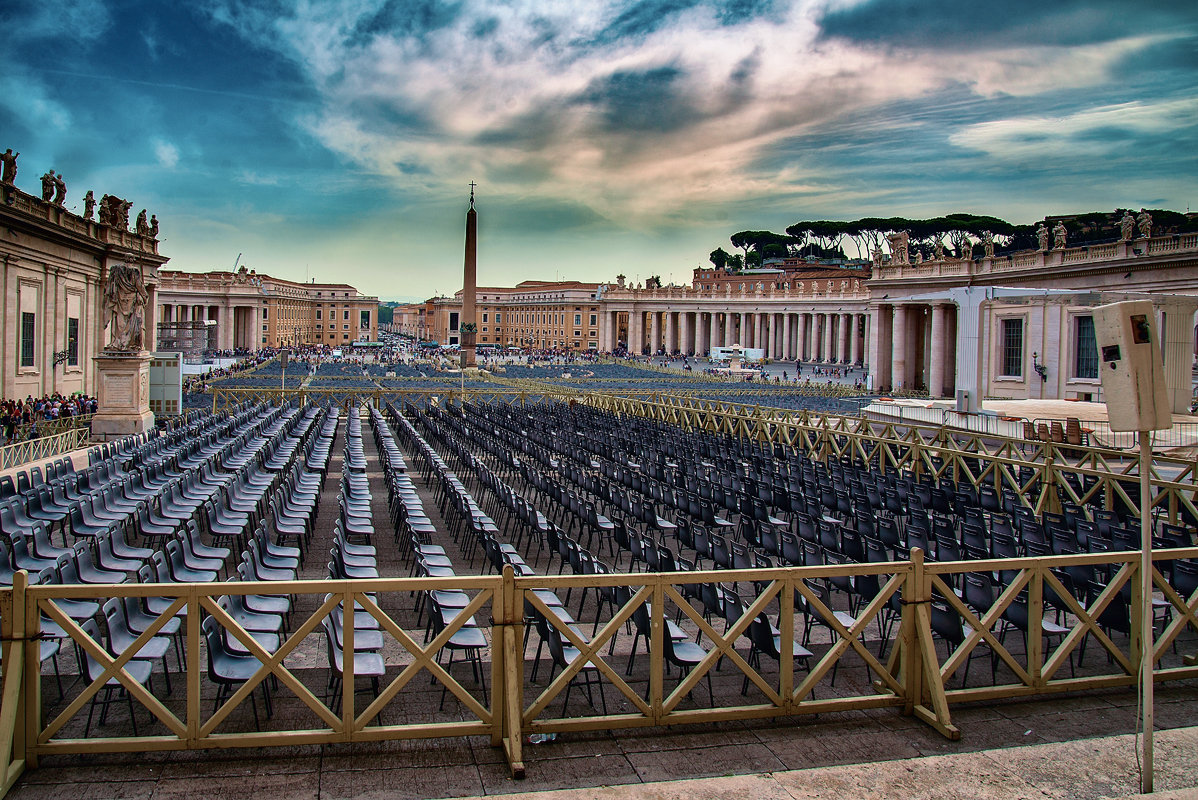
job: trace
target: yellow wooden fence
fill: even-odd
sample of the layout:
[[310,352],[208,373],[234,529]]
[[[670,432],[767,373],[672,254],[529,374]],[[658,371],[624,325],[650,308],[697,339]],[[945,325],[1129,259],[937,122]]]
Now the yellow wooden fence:
[[[917,548],[910,561],[759,570],[514,577],[510,566],[499,576],[270,583],[271,594],[310,598],[316,609],[302,618],[275,652],[268,652],[217,603],[217,596],[263,592],[261,583],[73,585],[29,585],[23,572],[0,595],[0,629],[3,645],[3,688],[0,694],[0,774],[5,792],[42,757],[53,754],[246,747],[482,735],[503,751],[513,776],[525,772],[521,738],[530,733],[675,725],[889,707],[921,719],[951,739],[961,735],[950,713],[955,703],[1134,685],[1140,636],[1137,553],[1117,553],[929,564]],[[98,598],[167,597],[171,604],[124,653],[111,654],[55,603],[64,598]],[[1198,678],[1198,669],[1170,654],[1179,640],[1192,648],[1198,633],[1198,595],[1181,597],[1163,577],[1170,559],[1198,557],[1198,548],[1156,552],[1155,588],[1166,602],[1159,632],[1153,629],[1157,681]],[[184,693],[168,701],[133,678],[125,665],[178,612],[186,615]],[[102,675],[77,682],[49,714],[44,707],[39,642],[43,617],[57,624],[104,669]],[[200,702],[210,695],[200,616],[210,616],[261,662],[258,671],[213,712]],[[307,683],[328,675],[324,668],[299,670],[284,663],[338,605],[344,610],[344,681],[338,698],[321,698]],[[138,735],[82,736],[77,718],[113,677],[132,695],[137,712],[152,714],[158,730]],[[426,644],[382,607],[433,588],[471,592],[470,604]],[[611,590],[626,586],[631,596],[590,638],[557,617],[543,591]],[[354,616],[369,615],[388,640],[392,653],[378,697],[360,702],[355,694]],[[526,673],[532,664],[522,644],[528,611],[544,617],[579,655],[548,683],[533,685]],[[462,684],[438,659],[443,647],[472,617],[485,621],[490,689]],[[698,584],[735,581],[761,587],[738,622],[718,631],[689,600]],[[404,694],[423,675],[458,701],[463,718],[426,721],[384,720],[384,711],[404,708]],[[649,617],[647,677],[628,678],[607,650],[612,638],[639,612]],[[589,713],[552,708],[583,669],[598,671],[605,697],[624,701],[625,710]],[[681,678],[669,676],[662,639],[675,612],[708,652]],[[260,731],[246,730],[245,700],[268,678],[300,713],[291,713]],[[754,618],[764,610],[778,627],[778,670],[751,666],[743,641]],[[860,582],[874,576],[876,588],[851,618],[825,604],[815,587],[841,577]],[[988,610],[972,608],[953,591],[960,574],[1001,571],[1011,576]],[[1087,565],[1108,568],[1113,576],[1098,595],[1078,601],[1061,582],[1063,569]],[[1004,671],[967,687],[951,687],[976,648],[986,648]],[[702,687],[721,669],[721,683],[745,680],[754,690],[747,698],[704,707]],[[1021,650],[1008,645],[1000,626],[1016,601],[1028,608],[1027,645]],[[934,635],[933,604],[955,610],[966,631],[954,647]],[[828,676],[836,667],[865,670],[868,679],[830,692]],[[791,647],[810,625],[818,630],[809,664],[800,664]],[[1100,622],[1115,602],[1127,610],[1127,634],[1112,633]],[[1065,633],[1047,641],[1041,620],[1053,605],[1061,608]],[[1096,641],[1096,656],[1077,677],[1070,674],[1083,640]],[[897,612],[897,627],[888,644],[881,638],[883,617]]]

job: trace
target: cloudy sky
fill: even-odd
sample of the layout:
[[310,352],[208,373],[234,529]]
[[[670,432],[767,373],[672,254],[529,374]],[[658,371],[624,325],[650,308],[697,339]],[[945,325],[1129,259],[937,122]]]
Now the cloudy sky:
[[236,260],[279,277],[346,280],[383,297],[423,297],[460,288],[464,212],[471,179],[479,184],[481,284],[509,284],[526,278],[610,280],[617,273],[682,281],[737,229],[781,229],[798,219],[974,212],[1026,223],[1048,214],[1126,207],[1198,208],[1198,4],[1191,0],[1130,3],[1105,0],[644,0],[187,0],[6,0],[0,7],[0,147],[21,152],[17,186],[37,194],[42,171],[62,170],[77,210],[86,189],[123,196],[157,214],[171,267],[189,270],[229,269]]

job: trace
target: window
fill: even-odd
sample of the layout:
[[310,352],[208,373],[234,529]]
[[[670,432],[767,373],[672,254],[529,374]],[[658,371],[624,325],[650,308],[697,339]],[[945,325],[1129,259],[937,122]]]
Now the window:
[[20,367],[32,367],[36,364],[34,360],[35,350],[35,343],[34,338],[35,334],[36,314],[29,312],[23,312],[21,316],[22,322],[21,326],[20,357]]
[[597,324],[597,314],[593,313],[589,315],[590,317],[589,325],[593,327]]
[[1075,356],[1076,371],[1075,378],[1098,379],[1098,353],[1095,335],[1094,321],[1092,316],[1077,316],[1076,321],[1076,333]]
[[343,313],[343,319],[345,320],[349,320],[349,313],[350,313],[348,309],[345,309]]
[[345,330],[349,330],[350,326],[349,324],[343,324],[343,329]]
[[495,321],[496,325],[498,325],[502,323],[502,313],[498,312],[496,312],[495,317]]
[[449,312],[449,330],[458,330],[459,326],[459,312]]
[[482,322],[487,324],[488,320],[488,313],[483,312],[482,317]]
[[368,310],[360,310],[360,329],[369,330],[371,326],[371,312]]
[[262,314],[262,318],[265,320],[269,319],[269,308],[263,308]]
[[315,312],[316,316],[314,317],[318,320],[322,320],[322,309],[318,308],[317,308]]
[[67,345],[68,357],[66,362],[68,366],[78,366],[78,336],[79,320],[76,318],[68,318],[67,323]]
[[581,326],[581,314],[577,313],[574,316],[574,326]]
[[1002,366],[1001,375],[1006,376],[1023,377],[1023,319],[1003,319],[1002,324]]

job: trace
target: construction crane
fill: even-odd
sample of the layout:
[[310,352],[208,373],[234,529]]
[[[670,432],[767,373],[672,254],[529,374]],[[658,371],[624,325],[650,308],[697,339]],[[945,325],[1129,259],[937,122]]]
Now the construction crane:
[[242,253],[239,252],[232,269],[233,273],[237,271],[238,266]]

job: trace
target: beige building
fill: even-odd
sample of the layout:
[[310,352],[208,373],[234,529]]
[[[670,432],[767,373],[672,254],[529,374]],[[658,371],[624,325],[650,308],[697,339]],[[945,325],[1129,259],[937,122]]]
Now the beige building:
[[1188,411],[1196,340],[1195,313],[1198,308],[1198,233],[1135,239],[1073,248],[1064,247],[967,260],[944,258],[916,265],[899,259],[875,266],[869,286],[872,336],[869,343],[869,361],[875,386],[888,389],[926,387],[934,397],[953,397],[960,391],[965,410],[976,410],[981,399],[991,397],[1008,399],[1063,398],[1102,400],[1092,307],[1127,298],[1150,298],[1156,306],[1166,371],[1175,411]]
[[378,298],[364,295],[347,284],[299,283],[271,277],[242,267],[238,272],[189,273],[164,270],[159,300],[161,306],[159,330],[162,349],[178,349],[193,355],[208,349],[232,350],[316,345],[349,346],[358,341],[378,341]]
[[696,280],[697,288],[671,286],[658,288],[628,287],[620,279],[615,286],[602,286],[601,327],[603,352],[625,349],[637,353],[680,353],[686,355],[704,355],[714,348],[737,344],[747,348],[762,348],[767,359],[815,361],[848,364],[862,363],[868,329],[869,294],[859,275],[850,276],[841,271],[820,271],[813,278],[800,272],[791,280],[723,281],[713,285]]
[[[570,281],[524,281],[514,287],[478,287],[476,293],[477,343],[479,347],[529,347],[537,349],[600,350],[599,284]],[[427,338],[452,346],[460,343],[461,292],[450,298],[433,298],[426,303],[423,321]],[[419,325],[420,316],[417,312],[410,317]],[[404,324],[410,325],[406,312]]]
[[12,185],[0,185],[0,257],[3,266],[0,299],[5,335],[0,352],[0,394],[5,398],[22,398],[56,392],[98,394],[98,371],[93,359],[108,340],[101,296],[111,264],[140,266],[149,297],[146,309],[146,350],[155,350],[154,323],[159,269],[168,259],[158,254],[158,242],[146,227],[139,233],[129,230],[124,219],[106,225],[73,213],[63,206],[23,192]]

